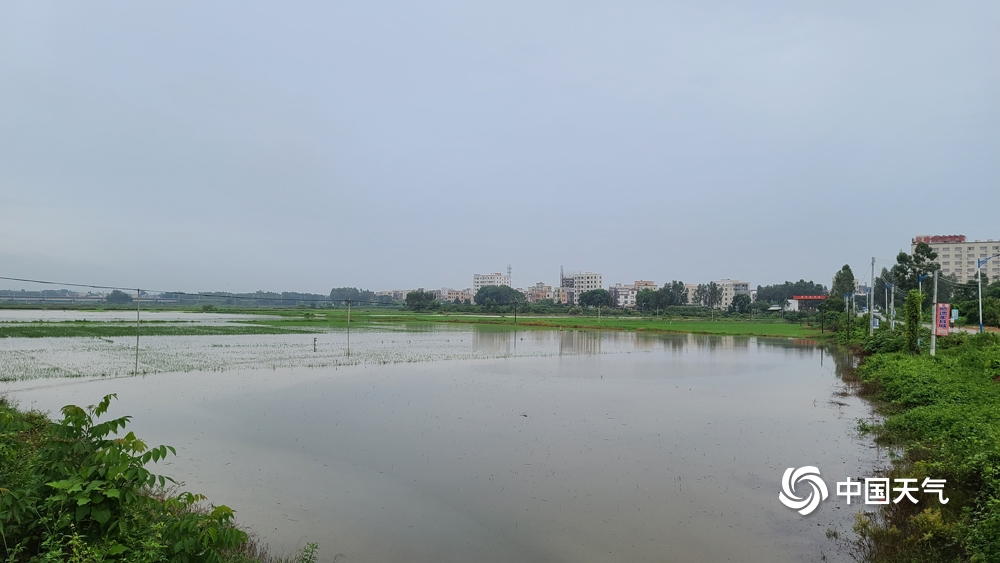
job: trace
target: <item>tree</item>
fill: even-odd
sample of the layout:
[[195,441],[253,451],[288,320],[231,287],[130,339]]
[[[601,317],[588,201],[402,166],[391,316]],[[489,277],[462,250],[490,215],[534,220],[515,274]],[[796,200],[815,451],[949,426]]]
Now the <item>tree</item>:
[[751,305],[751,300],[749,294],[742,293],[734,296],[732,303],[729,307],[730,311],[734,311],[738,313],[746,313],[750,311]]
[[407,310],[420,311],[431,308],[436,303],[436,299],[433,293],[420,290],[415,290],[407,293],[405,300],[405,307]]
[[664,309],[667,307],[687,304],[687,292],[684,283],[675,280],[666,284],[658,290],[644,289],[639,291],[636,297],[636,304],[638,309],[647,311],[649,310]]
[[782,284],[763,286],[757,286],[757,292],[756,301],[761,303],[761,301],[773,304],[785,303],[795,295],[828,295],[827,289],[824,285],[801,279],[797,282],[793,282],[787,281]]
[[351,287],[331,288],[330,295],[330,299],[335,302],[340,303],[350,300],[356,303],[363,301],[376,301],[375,296],[373,292],[366,290],[361,290]]
[[919,353],[918,340],[921,328],[920,321],[920,316],[922,296],[917,290],[910,290],[907,295],[905,303],[906,335],[907,349],[914,353]]
[[716,308],[720,306],[722,301],[722,290],[720,286],[713,281],[707,285],[706,296],[706,305],[711,308]]
[[613,299],[608,291],[604,289],[596,289],[584,292],[578,296],[577,303],[582,306],[588,307],[609,306],[609,307],[614,305]]
[[498,305],[503,306],[523,303],[527,300],[524,294],[506,285],[498,286],[483,286],[474,297],[474,302],[478,305]]
[[693,297],[694,303],[700,305],[705,306],[707,302],[708,298],[708,287],[704,284],[698,284],[695,289],[693,293]]
[[659,305],[660,296],[658,291],[646,288],[639,291],[636,296],[636,306],[638,310],[646,311],[660,308]]
[[[970,301],[977,301],[979,297],[979,281],[975,278],[971,278],[963,284],[955,284],[953,292],[953,297],[955,302]],[[982,273],[982,285],[984,297],[990,294],[990,286],[988,285],[989,277],[984,273]],[[939,297],[940,302],[944,301]]]
[[663,307],[683,305],[688,302],[688,296],[685,284],[681,281],[674,280],[659,289],[663,297]]
[[849,265],[845,264],[835,275],[833,281],[830,292],[830,298],[826,300],[828,303],[827,307],[831,310],[840,311],[844,311],[844,305],[842,299],[845,295],[854,293],[855,287],[855,277]]
[[106,302],[114,304],[123,304],[130,303],[134,300],[130,295],[119,290],[114,290],[106,296]]
[[892,267],[892,274],[903,291],[913,290],[918,288],[919,277],[929,275],[933,272],[940,269],[940,265],[936,261],[937,255],[926,242],[920,242],[916,246],[912,255],[901,251],[897,256],[897,264]]
[[[1000,280],[998,280],[988,285],[984,285],[984,296],[993,298],[1000,299]],[[987,280],[984,274],[984,282]]]

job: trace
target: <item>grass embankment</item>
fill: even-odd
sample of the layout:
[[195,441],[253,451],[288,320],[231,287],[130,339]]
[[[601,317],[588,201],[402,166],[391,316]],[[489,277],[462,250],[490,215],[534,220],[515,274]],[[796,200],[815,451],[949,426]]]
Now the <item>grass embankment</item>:
[[941,505],[934,495],[921,495],[917,505],[906,500],[888,505],[884,511],[861,518],[856,527],[861,560],[876,562],[1000,561],[1000,336],[989,334],[971,336],[962,334],[940,339],[936,357],[898,352],[871,355],[857,370],[857,375],[885,418],[874,428],[861,422],[862,429],[872,431],[880,443],[902,446],[905,455],[894,464],[890,477],[925,479],[947,479],[945,495],[949,502]]
[[[358,327],[381,323],[389,324],[406,323],[446,323],[484,325],[524,329],[539,328],[614,330],[648,332],[787,337],[800,338],[815,338],[821,335],[819,327],[771,320],[751,322],[725,319],[714,321],[703,319],[632,317],[557,316],[518,316],[516,324],[513,315],[446,314],[405,312],[389,312],[382,310],[358,310],[351,313],[351,324]],[[340,310],[328,310],[318,312],[272,319],[258,319],[246,321],[251,324],[279,328],[341,328],[347,325],[347,312]]]
[[[63,418],[55,423],[42,413],[19,411],[0,395],[0,559],[9,563],[33,561],[87,563],[109,561],[144,563],[167,562],[190,563],[278,563],[284,560],[272,557],[233,523],[234,512],[226,506],[204,506],[204,496],[188,493],[172,494],[163,488],[168,478],[152,474],[146,468],[174,451],[168,445],[150,448],[130,432],[124,431],[130,417],[99,421],[109,408],[113,395],[108,395],[97,405],[85,409],[70,405],[62,409]],[[315,562],[315,545],[311,545],[296,558],[300,562]]]

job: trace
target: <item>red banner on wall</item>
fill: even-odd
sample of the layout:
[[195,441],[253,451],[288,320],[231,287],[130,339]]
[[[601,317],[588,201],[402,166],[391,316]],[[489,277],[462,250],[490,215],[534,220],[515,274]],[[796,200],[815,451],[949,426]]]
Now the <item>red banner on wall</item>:
[[938,303],[937,307],[935,325],[935,334],[938,336],[946,336],[949,334],[950,318],[950,311],[951,307],[950,304],[944,303]]

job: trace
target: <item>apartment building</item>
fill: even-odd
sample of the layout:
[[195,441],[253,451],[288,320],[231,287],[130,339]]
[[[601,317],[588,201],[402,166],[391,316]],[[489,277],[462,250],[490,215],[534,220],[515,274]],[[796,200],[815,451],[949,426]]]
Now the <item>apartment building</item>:
[[437,292],[437,298],[442,301],[453,302],[457,299],[463,303],[468,299],[471,303],[473,300],[475,295],[472,290],[468,288],[460,290],[456,290],[448,288],[443,288]]
[[473,294],[477,293],[482,287],[489,286],[511,286],[511,276],[500,273],[494,273],[490,274],[474,274],[473,279],[473,285],[472,290]]
[[722,291],[722,299],[719,308],[726,309],[731,305],[735,296],[742,294],[750,295],[750,291],[749,282],[743,282],[739,280],[724,279],[715,282]]
[[560,290],[566,297],[566,303],[572,304],[576,304],[576,297],[584,292],[603,288],[603,279],[602,274],[598,273],[588,272],[564,274],[561,268],[560,273]]
[[[977,240],[969,241],[965,235],[925,235],[911,238],[911,255],[919,242],[926,242],[937,255],[937,263],[941,265],[941,275],[954,275],[960,283],[976,279],[977,264],[978,260],[1000,254],[1000,240],[989,239],[985,241]],[[996,258],[983,265],[982,270],[992,280],[1000,277],[1000,258]]]
[[552,287],[544,284],[544,282],[539,282],[523,291],[526,296],[529,303],[534,303],[546,299],[555,299]]
[[585,272],[583,273],[578,273],[573,275],[573,283],[572,287],[575,291],[578,294],[597,289],[603,288],[602,274],[589,272]]
[[624,308],[636,308],[636,298],[639,292],[645,289],[656,290],[657,286],[654,282],[645,280],[637,280],[632,284],[628,285],[620,283],[610,287],[609,291],[617,307]]

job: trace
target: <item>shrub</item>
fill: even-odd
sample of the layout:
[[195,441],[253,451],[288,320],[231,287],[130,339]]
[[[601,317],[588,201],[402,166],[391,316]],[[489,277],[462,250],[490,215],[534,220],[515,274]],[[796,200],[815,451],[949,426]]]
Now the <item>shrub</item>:
[[173,561],[181,563],[221,561],[222,552],[239,547],[248,537],[232,525],[234,512],[226,506],[201,507],[204,496],[185,492],[178,495],[151,494],[155,487],[162,488],[169,479],[152,473],[145,466],[176,452],[169,445],[150,448],[130,431],[120,438],[131,418],[127,416],[98,422],[116,395],[106,395],[99,404],[85,409],[71,404],[62,409],[62,420],[52,423],[37,415],[22,415],[7,405],[0,405],[0,474],[4,476],[4,488],[0,489],[0,533],[3,537],[2,554],[7,561],[21,561],[38,556],[43,561],[99,561],[112,558],[123,561]]

